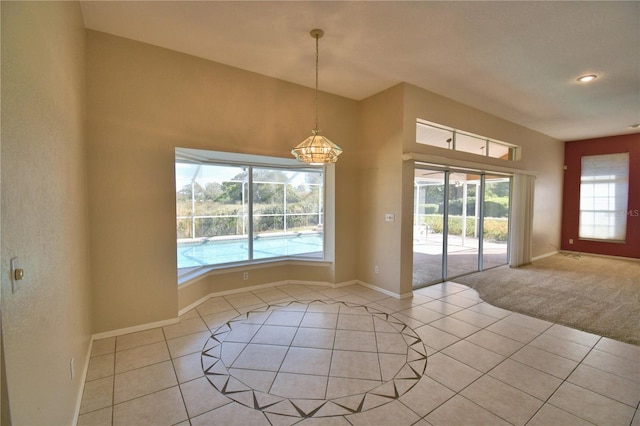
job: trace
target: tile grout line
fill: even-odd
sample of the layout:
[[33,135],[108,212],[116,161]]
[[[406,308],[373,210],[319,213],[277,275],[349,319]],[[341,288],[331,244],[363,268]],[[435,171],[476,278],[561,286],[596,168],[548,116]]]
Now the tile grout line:
[[[271,315],[273,311],[272,310],[260,324],[260,326],[249,340],[243,349],[237,356],[234,360],[234,363],[236,359],[237,360],[246,349],[249,345],[251,341],[260,331],[267,321]],[[267,415],[267,413],[261,410],[260,411],[265,420],[272,426],[273,426],[273,424]],[[279,370],[277,371],[276,371],[272,382],[271,383],[269,387],[268,393],[270,392],[274,384],[278,374]],[[267,307],[268,310],[272,305],[272,303],[268,302],[266,302],[261,298],[255,294],[253,295],[257,297],[265,303]],[[219,343],[221,344],[220,352],[220,362],[224,362],[222,359],[222,345],[224,341]],[[281,368],[283,362],[286,357],[286,353],[287,354],[289,349],[288,348],[282,360],[281,364],[279,368]],[[254,395],[255,390],[251,387],[252,393],[253,394],[255,399],[255,393]],[[295,334],[294,335],[294,339],[297,332],[297,330]],[[237,402],[232,400],[232,402],[238,403]],[[296,297],[293,299],[297,301]],[[265,371],[263,370],[257,370],[260,371]],[[247,314],[247,319],[248,317],[248,312]]]
[[[448,356],[443,351],[456,344],[465,341],[488,351],[504,357],[504,359],[485,372],[480,370],[481,376],[472,381],[458,392],[454,391],[452,396],[446,400],[442,402],[428,413],[423,416],[421,416],[404,403],[398,398],[393,400],[397,400],[404,406],[416,414],[422,420],[423,420],[434,411],[445,404],[453,398],[458,395],[477,406],[501,419],[502,417],[483,407],[461,394],[467,388],[475,383],[479,380],[487,375],[508,360],[518,363],[535,370],[549,375],[549,373],[516,360],[511,357],[526,347],[531,347],[557,357],[571,361],[576,362],[574,359],[550,351],[545,348],[532,345],[532,343],[541,336],[548,332],[557,323],[553,323],[543,330],[537,333],[536,337],[530,340],[526,343],[515,341],[523,345],[519,349],[507,356],[469,341],[467,339],[476,334],[482,331],[486,331],[493,332],[487,329],[498,322],[513,316],[516,312],[511,312],[503,318],[497,318],[489,316],[496,320],[481,328],[462,338],[452,335],[457,339],[455,342],[445,346],[434,352],[433,354],[443,353],[443,355]],[[580,415],[574,414],[549,403],[549,402],[562,386],[567,382],[580,388],[616,402],[628,405],[611,397],[592,390],[588,388],[573,383],[568,380],[571,375],[581,366],[584,365],[598,371],[618,377],[626,378],[598,367],[588,365],[583,363],[590,354],[595,351],[599,351],[607,355],[616,356],[628,361],[628,358],[623,356],[618,355],[605,350],[596,349],[596,347],[604,338],[599,335],[597,341],[589,347],[579,343],[573,342],[567,339],[549,334],[550,336],[568,343],[574,343],[580,346],[586,347],[590,349],[581,358],[566,376],[562,379],[560,383],[550,395],[543,401],[541,406],[534,412],[526,423],[528,423],[548,404],[553,407],[577,417],[578,418],[582,418]],[[360,303],[361,305],[366,306],[372,303],[383,307],[387,310],[390,310],[393,312],[387,315],[392,316],[409,308],[401,308],[398,311],[398,306],[392,309],[390,309],[385,305],[381,305],[377,302],[383,301],[390,298],[386,297],[375,300],[370,300],[364,297],[359,296],[357,292],[349,292],[349,295],[341,295],[340,298],[350,300],[355,297],[366,300],[366,303]],[[174,358],[169,350],[168,341],[167,336],[163,327],[159,327],[162,333],[165,346],[169,354],[169,359],[171,363],[179,391],[180,390],[184,408],[187,415],[187,419],[190,421],[189,413],[186,408],[186,401],[180,386],[180,381],[177,374],[176,366],[174,362]],[[111,425],[115,423],[114,415],[115,407],[115,386],[116,372],[117,341],[117,335],[114,342],[113,357],[113,380],[111,386],[112,390],[111,401]],[[441,319],[449,317],[457,313],[463,312],[467,311],[482,314],[471,309],[481,304],[487,302],[481,301],[466,307],[461,307],[455,304],[453,305],[459,307],[462,309],[451,314],[444,315]],[[300,328],[301,323],[304,318],[304,313],[291,341],[287,347],[287,351],[284,356],[276,373],[276,377],[282,367],[287,354],[291,348],[293,342],[301,327]],[[459,291],[442,295],[441,297],[414,305],[411,307],[417,307],[433,301],[440,301],[443,303],[449,303],[441,299],[445,299],[450,296],[455,295],[466,290],[459,290]],[[492,376],[488,376],[504,384],[525,394],[542,401],[541,399],[517,388]],[[213,332],[200,313],[195,306],[197,316],[205,325],[211,336]],[[134,400],[146,396],[151,395],[165,390],[169,388],[164,388],[148,394],[139,396],[123,402],[122,403]],[[640,402],[635,406],[635,412],[631,417],[631,424],[633,423],[633,419],[639,416]],[[333,339],[332,352],[335,348],[337,325],[339,318],[339,314],[335,326]],[[417,328],[432,324],[436,320],[426,323],[409,316],[418,323],[422,323],[423,324]],[[263,302],[263,303],[268,306],[272,304],[266,301],[251,292],[248,292]],[[152,365],[156,365],[165,361],[161,361],[126,371],[132,371]],[[378,337],[375,331],[375,323],[374,325],[374,339],[376,346],[376,350],[378,347]],[[298,302],[301,300],[296,296],[293,296],[286,292],[282,292]],[[322,300],[329,300],[335,303],[341,301],[331,297],[325,299],[324,295]],[[378,364],[378,368],[381,369],[380,351],[377,351]],[[186,336],[199,333],[198,332],[194,332],[174,337],[175,339]],[[452,357],[455,360],[472,369],[477,370],[476,368],[456,359]],[[260,325],[254,336],[259,332],[265,324],[266,320],[258,325]],[[519,324],[513,324],[536,332],[538,331]],[[477,325],[458,319],[461,322],[477,327]],[[232,304],[231,306],[239,316],[242,315]],[[328,381],[325,389],[325,400],[326,400],[328,389]],[[433,326],[438,331],[448,334],[452,334]],[[512,339],[499,333],[495,334],[506,339]],[[423,374],[421,378],[428,377],[432,380],[435,380],[426,375],[426,365],[425,368],[425,374]],[[352,422],[347,419],[345,415],[340,416],[341,417],[348,422],[352,424]],[[273,424],[269,419],[263,411],[264,416],[269,423]],[[308,312],[309,306],[305,307],[305,314]],[[208,411],[209,412],[222,407],[220,406]],[[307,288],[310,292],[315,292],[315,290]],[[327,376],[327,381],[330,377],[330,370]],[[431,296],[422,295],[425,297],[431,299]],[[329,366],[331,365],[332,358],[330,357]],[[342,301],[342,303],[356,303],[354,302],[346,302]],[[305,419],[301,417],[300,421],[304,421]],[[230,400],[230,404],[236,401]],[[414,330],[413,326],[408,328]],[[197,378],[188,381],[198,380]],[[134,349],[138,347],[128,348],[130,349]],[[204,413],[200,413],[199,415],[206,414]],[[400,320],[399,321],[404,323],[404,321]],[[424,307],[426,309],[432,309]],[[558,378],[552,375],[550,376]],[[465,296],[459,295],[461,297]],[[333,352],[331,356],[333,357]]]
[[636,406],[634,416],[633,415],[629,426],[633,426],[634,421],[637,417],[638,418],[640,419],[640,399],[638,403]]
[[[188,409],[187,404],[180,381],[176,369],[174,358],[171,353],[168,346],[168,339],[166,339],[166,335],[163,327],[162,331],[165,338],[165,343],[167,347],[174,372],[174,376],[176,377],[177,386],[180,393],[187,420],[190,424],[191,417]],[[206,326],[210,336],[211,336],[212,332],[209,328],[201,313],[197,309],[197,307],[193,307],[200,319]],[[199,377],[186,382],[187,383],[199,379]],[[201,354],[202,348],[199,353]],[[207,378],[203,376],[206,379]]]
[[118,337],[114,337],[113,358],[113,377],[112,386],[111,411],[111,425],[114,426],[115,408],[115,390],[116,368],[117,345]]
[[[566,356],[554,353],[549,351],[544,348],[536,347],[538,346],[531,345],[534,341],[551,329],[551,328],[558,323],[550,323],[552,324],[537,334],[537,336],[532,339],[528,342],[523,344],[523,346],[517,351],[510,355],[506,357],[498,364],[486,372],[483,372],[482,376],[479,377],[464,388],[455,394],[459,394],[478,380],[487,375],[496,368],[507,360],[510,359],[515,362],[519,362],[511,358],[514,354],[526,347],[530,345],[534,348],[540,350],[567,360],[575,362],[575,360],[566,357]],[[578,361],[576,365],[569,374],[566,378],[564,378],[551,395],[545,400],[544,400],[542,405],[536,411],[527,422],[527,423],[546,405],[551,398],[564,383],[567,382],[568,377],[579,367],[586,358],[595,348],[595,347],[602,338],[600,335],[599,338],[593,345],[589,346],[585,346],[581,344],[576,343],[577,344],[586,348],[589,348],[588,352],[584,355],[580,361]],[[464,341],[473,335],[483,330],[485,330],[493,324],[509,317],[517,312],[511,312],[510,314],[500,319],[498,319],[491,324],[488,325],[475,332],[470,335],[442,348],[435,353],[441,352],[450,347],[464,340]],[[520,389],[516,388],[508,383],[502,381],[502,380],[494,378],[495,379],[508,386],[522,392]],[[535,367],[529,366],[526,364],[522,364],[524,365],[546,374],[550,374]],[[597,394],[610,399],[614,401],[621,402],[616,400],[615,400],[606,395],[603,395],[594,391],[590,391]],[[515,324],[521,327],[537,332],[537,330],[531,329],[525,326]],[[536,396],[532,395],[527,392],[523,392],[526,394],[539,400]],[[463,309],[467,310],[475,306],[477,306],[477,304]],[[467,366],[475,369],[475,368],[463,362],[462,363]],[[437,300],[445,299],[447,296],[445,296]],[[592,367],[600,371],[607,372],[594,367]],[[506,338],[510,337],[499,335]],[[463,310],[455,312],[457,313],[463,311]],[[448,332],[441,330],[439,330],[446,333]],[[484,348],[492,352],[490,349]],[[570,343],[574,343],[574,342],[569,341]],[[498,353],[498,355],[504,355]],[[612,373],[608,374],[616,375]],[[588,390],[590,389],[584,388],[582,388]],[[574,415],[576,414],[570,413],[568,413]],[[472,341],[468,343],[473,343]],[[582,387],[577,385],[575,386]],[[581,418],[578,415],[577,417]],[[438,408],[436,407],[434,410]],[[559,407],[555,407],[559,409]],[[566,411],[561,409],[562,411]],[[486,410],[490,412],[492,411]],[[457,360],[460,362],[462,361]],[[460,396],[464,397],[463,395]],[[521,314],[519,315],[525,315]],[[526,315],[525,316],[530,317]],[[521,343],[523,342],[518,342]],[[489,376],[492,377],[494,376]],[[442,405],[445,403],[441,404]],[[494,414],[496,413],[491,413]]]
[[[307,306],[305,310],[305,312],[308,312],[309,307]],[[334,336],[334,348],[335,346],[335,334]],[[336,303],[336,301],[334,300],[331,302]],[[289,345],[289,349],[291,346],[292,345]],[[334,327],[337,327],[337,323],[336,326]],[[300,301],[299,298],[298,301]],[[299,329],[299,324],[298,327]],[[325,394],[326,396],[326,391]]]
[[[461,392],[465,389],[470,386],[485,375],[487,373],[484,373],[459,391],[456,391],[430,377],[426,375],[426,370],[428,366],[428,360],[429,356],[427,356],[425,371],[422,377],[426,377],[434,381],[447,389],[451,390],[453,393],[453,395],[445,400],[437,406],[435,407],[423,416],[421,416],[401,401],[399,399],[397,400],[421,418],[417,421],[423,420],[426,421],[426,417],[433,412],[455,397],[459,396],[463,398],[476,405],[482,409],[500,418],[502,418],[483,407],[470,400],[462,395],[461,396]],[[433,327],[440,331],[451,335],[457,338],[458,340],[446,346],[435,352],[436,354],[441,352],[445,349],[465,340],[472,335],[477,333],[480,331],[485,329],[486,327],[480,329],[463,338],[458,337],[436,327]],[[454,314],[468,309],[473,306],[475,306],[481,302],[479,302],[466,308],[462,308],[458,311],[451,314],[445,314],[440,318],[424,324],[423,326],[431,324],[431,323],[450,316]],[[451,357],[453,359],[458,362],[460,362],[463,364],[481,373],[483,372],[475,368],[466,364]],[[451,295],[449,294],[433,300],[441,301],[443,303],[448,303],[445,301],[440,300]],[[453,305],[458,307],[458,305]],[[442,355],[449,356],[444,354]]]
[[[270,393],[283,365],[288,353],[289,353],[294,338],[297,333],[304,318],[304,316],[308,310],[308,304],[302,316],[294,334],[294,336],[289,344],[280,364],[277,371],[275,373],[274,380],[271,385],[269,389],[269,393]],[[300,298],[294,297],[295,302],[300,302]],[[290,397],[285,399],[290,400]],[[298,312],[296,311],[290,311],[293,312]],[[272,315],[270,313],[269,317]],[[284,311],[287,312],[289,311]],[[266,413],[265,416],[266,418]]]
[[[375,326],[375,321],[372,319],[375,318],[372,313],[371,316],[372,320],[373,334],[375,343],[376,353],[376,358],[378,362],[378,369],[380,380],[380,382],[384,384],[384,380],[382,376],[382,364],[380,358],[380,351],[378,345],[378,338]],[[407,346],[407,352],[409,349],[408,344]],[[399,398],[395,398],[394,400],[399,400]],[[394,384],[394,390],[395,388],[395,382]]]
[[[339,306],[336,318],[336,322],[335,326],[333,330],[333,341],[331,347],[331,355],[329,361],[329,368],[327,380],[327,385],[325,391],[325,401],[328,395],[327,396],[329,385],[329,380],[331,376],[331,367],[333,360],[333,356],[335,351],[335,347],[337,335],[337,329],[339,318],[340,312],[340,308]],[[329,298],[333,303],[337,303],[334,298]],[[343,417],[345,416],[340,416]]]
[[[213,332],[226,324],[228,325],[231,321],[242,315],[247,315],[248,319],[248,313],[252,310],[242,313],[228,300],[223,296],[221,296],[224,301],[232,307],[236,314],[234,317],[227,320],[222,324],[219,325],[212,331],[208,324],[202,319],[209,331],[210,336],[209,338],[213,337]],[[238,402],[232,399],[227,397],[228,402],[220,406],[211,409],[197,415],[194,418],[232,404],[237,404]],[[207,343],[209,339],[206,340],[203,347],[199,352],[194,352],[200,354],[201,359],[203,350]],[[237,359],[244,351],[248,345],[248,341],[247,343],[241,352],[237,355],[235,359]],[[219,362],[224,363],[222,359],[222,346],[220,349],[220,355]],[[211,386],[211,384],[205,374],[203,377]],[[190,424],[192,417],[190,417],[187,410],[187,416]],[[257,333],[263,324],[260,324],[260,326],[256,332]],[[197,307],[193,308],[201,315],[199,311],[197,311]],[[230,330],[229,333],[234,330],[229,326]],[[269,420],[264,416],[267,421]],[[254,305],[248,305],[249,307]],[[268,302],[266,305],[269,306]],[[250,291],[249,293],[253,295]],[[261,300],[258,296],[256,296]],[[216,389],[214,385],[214,389]]]
[[[638,401],[638,405],[635,407],[626,403],[613,398],[611,396],[605,395],[599,392],[585,387],[579,384],[574,383],[568,380],[571,375],[582,365],[587,367],[592,368],[600,372],[633,382],[640,387],[640,382],[634,380],[630,380],[625,377],[619,375],[587,364],[583,364],[583,362],[593,350],[600,351],[594,347],[605,337],[601,336],[598,340],[576,366],[563,381],[561,385],[567,382],[572,385],[606,398],[637,410],[637,408],[640,404],[640,400]],[[614,354],[606,353],[612,356],[617,356]]]
[[[456,361],[462,363],[462,364],[479,372],[482,373],[480,376],[473,380],[468,384],[464,387],[458,391],[456,391],[441,383],[434,379],[431,379],[439,383],[446,388],[454,392],[454,395],[436,407],[424,416],[423,419],[431,413],[437,409],[456,396],[459,396],[463,398],[484,410],[501,419],[506,421],[507,423],[511,423],[499,415],[480,405],[474,401],[462,395],[463,391],[487,375],[496,368],[508,359],[510,359],[510,356],[507,356],[499,363],[487,371],[485,372],[481,371],[476,368],[454,358],[450,357]],[[455,342],[442,348],[435,353],[440,353],[444,350],[462,341],[466,341],[466,339],[486,329],[496,322],[511,316],[511,313],[505,317],[501,319],[499,319],[493,323],[486,326],[478,330],[463,338],[460,338]],[[504,384],[521,392],[520,390],[508,384],[501,381]],[[482,348],[499,355],[504,357],[504,355],[497,353],[485,348]],[[478,303],[462,309],[466,310],[480,303]],[[529,343],[525,343],[522,347],[526,347],[533,339]],[[444,356],[450,356],[444,353],[443,353]],[[472,344],[474,342],[467,342]],[[528,393],[522,392],[528,395]],[[455,313],[460,312],[459,310]],[[445,332],[444,330],[439,330]],[[505,335],[501,337],[506,337]],[[529,421],[532,419],[530,417]],[[490,376],[488,377],[494,378]],[[426,369],[425,372],[426,375]]]
[[[512,388],[536,399],[542,401],[542,405],[532,414],[525,424],[529,423],[536,415],[547,403],[548,401],[562,384],[563,382],[559,384],[551,395],[545,400],[539,398],[510,384],[503,381],[498,378],[491,376],[489,377],[506,385]],[[556,377],[548,373],[533,367],[527,365],[511,358],[513,355],[523,348],[529,345],[535,338],[512,354],[490,369],[479,378],[476,381],[483,377],[487,376],[491,371],[495,370],[498,366],[502,365],[505,361],[510,360],[534,369],[543,373]],[[538,336],[542,335],[544,331],[538,335]],[[574,369],[577,368],[578,363]],[[545,331],[549,329],[549,326]]]
[[[123,374],[142,369],[147,367],[161,364],[170,361],[174,375],[176,379],[177,386],[180,392],[179,383],[171,355],[168,348],[166,336],[163,327],[158,327],[162,333],[164,342],[169,356],[168,360],[159,361],[115,374],[116,356],[118,352],[116,347],[114,358],[114,389],[112,397],[112,410],[115,409],[115,405],[119,405],[122,404],[151,395],[155,394],[168,389],[171,389],[173,386],[162,388],[149,393],[140,395],[120,402],[115,404],[115,379],[117,374]],[[136,349],[159,343],[161,342],[153,342],[155,343],[146,344],[123,350]],[[114,422],[112,413],[112,423]],[[186,405],[185,408],[185,413],[186,412]],[[116,344],[117,346],[117,339]],[[184,397],[183,402],[184,404]],[[188,412],[187,417],[188,419]]]
[[[457,396],[461,397],[477,406],[483,410],[488,412],[495,416],[504,420],[509,423],[507,420],[496,414],[486,408],[481,406],[473,401],[465,397],[462,393],[463,391],[479,380],[507,359],[510,357],[505,357],[505,359],[495,366],[486,372],[483,372],[465,363],[455,359],[456,358],[450,357],[459,362],[460,362],[466,366],[482,373],[481,375],[472,381],[467,385],[458,391],[448,388],[445,384],[439,383],[446,388],[454,392],[452,396],[445,401],[440,404],[424,416],[422,419],[425,419],[427,416],[452,399]],[[505,317],[498,319],[492,323],[468,335],[463,338],[458,338],[457,341],[446,346],[437,351],[436,353],[442,353],[442,351],[462,341],[466,341],[466,339],[486,329],[497,322],[502,320],[512,315],[511,313]],[[484,302],[478,302],[478,303],[462,309],[451,314],[447,314],[446,317],[478,305]],[[442,330],[441,330],[436,327],[433,327],[439,330],[448,334],[452,334]],[[439,300],[446,298],[446,296],[436,299]],[[504,355],[491,351],[491,352],[502,356]],[[448,355],[443,353],[443,355],[448,356]],[[447,303],[446,300],[442,302]],[[438,380],[432,379],[433,380],[437,381]],[[426,369],[425,372],[426,375]]]
[[543,403],[543,404],[534,414],[529,420],[529,423],[544,406],[548,404],[554,407],[570,414],[574,416],[590,423],[590,421],[584,418],[577,414],[573,413],[567,411],[562,408],[550,403],[550,401],[553,397],[567,380],[573,373],[577,369],[591,352],[595,346],[602,338],[601,336],[600,338],[587,353],[583,357],[576,365],[571,371],[562,381]]

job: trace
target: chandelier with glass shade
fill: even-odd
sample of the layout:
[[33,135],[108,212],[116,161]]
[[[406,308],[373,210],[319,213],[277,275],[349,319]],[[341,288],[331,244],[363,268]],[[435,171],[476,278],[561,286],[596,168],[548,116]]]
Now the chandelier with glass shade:
[[319,108],[318,97],[318,86],[319,40],[324,34],[323,29],[314,29],[310,31],[311,37],[315,38],[316,42],[315,85],[315,105],[316,109],[315,116],[315,127],[312,131],[312,135],[295,147],[291,152],[297,160],[314,165],[319,165],[335,163],[342,152],[342,149],[327,138],[321,135],[318,122],[318,112]]

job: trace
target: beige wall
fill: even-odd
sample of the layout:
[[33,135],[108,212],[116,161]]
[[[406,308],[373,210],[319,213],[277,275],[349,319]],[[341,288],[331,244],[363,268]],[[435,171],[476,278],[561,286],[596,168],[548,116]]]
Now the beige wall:
[[[81,375],[85,365],[91,330],[84,131],[84,30],[78,3],[56,2],[48,3],[2,2],[2,144],[1,166],[2,240],[2,324],[11,413],[14,424],[71,424],[81,388]],[[18,255],[26,275],[14,294],[11,290],[9,259]],[[70,374],[70,358],[74,359],[76,375],[72,382]]]
[[[563,143],[550,137],[428,91],[405,83],[405,129],[404,152],[412,152],[436,155],[444,155],[461,160],[478,162],[479,157],[484,163],[510,167],[536,172],[533,233],[533,258],[554,252],[558,249],[560,240],[564,147]],[[521,146],[522,150],[521,160],[512,163],[497,159],[484,158],[470,154],[426,146],[415,142],[415,122],[417,118],[423,119],[458,129]]]
[[[81,383],[70,380],[69,361],[73,357],[78,373],[84,365],[89,335],[174,318],[179,310],[211,293],[287,280],[341,283],[357,279],[401,295],[411,291],[412,167],[401,159],[404,152],[454,156],[458,159],[476,161],[478,157],[415,144],[415,118],[421,118],[523,146],[522,160],[514,166],[537,172],[534,230],[534,257],[553,251],[559,240],[563,144],[543,135],[411,85],[400,84],[360,102],[320,93],[320,123],[325,134],[345,150],[335,168],[335,263],[315,266],[285,264],[250,268],[249,280],[243,282],[240,270],[211,275],[178,291],[176,280],[174,150],[175,146],[287,157],[292,146],[308,136],[313,125],[314,97],[311,89],[141,43],[82,29],[82,18],[77,3],[2,3],[2,151],[1,155],[2,255],[2,325],[11,408],[15,423],[70,423]],[[19,256],[27,276],[15,294],[11,294],[8,266],[12,256]],[[384,222],[384,213],[394,213],[395,223]]]
[[[479,162],[500,167],[508,167],[537,172],[536,195],[534,207],[533,255],[538,256],[553,252],[559,244],[560,226],[561,184],[563,176],[563,144],[552,138],[409,84],[402,83],[361,102],[360,178],[360,223],[358,279],[402,295],[408,294],[412,290],[413,192],[414,169],[412,162],[401,162],[402,153],[413,153],[440,156],[462,161]],[[522,160],[513,163],[417,144],[415,130],[417,117],[423,119],[522,146]],[[384,213],[396,214],[394,223],[384,222]],[[373,273],[376,265],[381,269],[379,274]]]
[[181,147],[291,157],[290,150],[309,135],[314,124],[314,90],[157,47],[88,30],[87,37],[87,92],[92,281],[94,288],[93,307],[96,333],[173,318],[178,311],[206,294],[303,276],[306,281],[341,282],[356,279],[355,254],[356,218],[351,212],[357,188],[356,174],[357,102],[321,92],[320,123],[324,134],[345,150],[336,167],[335,211],[336,219],[335,264],[321,267],[296,267],[284,266],[251,268],[249,281],[241,281],[239,272],[209,276],[177,293],[176,270],[174,148]]
[[[400,254],[401,240],[400,236],[402,199],[401,195],[402,181],[402,142],[403,138],[402,117],[403,90],[400,84],[362,101],[360,105],[360,122],[359,169],[360,194],[355,212],[359,219],[358,279],[365,282],[399,294],[400,274]],[[395,222],[385,222],[386,213],[395,214]],[[379,273],[375,273],[376,264],[379,268]]]

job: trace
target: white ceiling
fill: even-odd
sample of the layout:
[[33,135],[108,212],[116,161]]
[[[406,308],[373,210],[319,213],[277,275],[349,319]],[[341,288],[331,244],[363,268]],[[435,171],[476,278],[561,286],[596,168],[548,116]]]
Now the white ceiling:
[[[493,2],[353,1],[314,2],[300,1],[140,1],[81,1],[85,27],[171,49],[314,88],[315,41],[307,33],[313,28],[323,28],[326,34],[320,41],[320,90],[359,100],[404,81],[432,91],[561,140],[573,140],[638,132],[628,126],[640,122],[640,2],[580,1]],[[577,76],[596,73],[600,77],[588,85],[576,82]]]

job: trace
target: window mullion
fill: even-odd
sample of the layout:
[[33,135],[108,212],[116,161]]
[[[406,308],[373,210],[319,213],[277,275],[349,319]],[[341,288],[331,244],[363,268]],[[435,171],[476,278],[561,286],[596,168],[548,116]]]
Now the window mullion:
[[479,208],[479,213],[477,217],[476,228],[478,235],[478,270],[483,272],[484,268],[484,224],[486,185],[486,175],[482,173],[481,177],[480,188],[479,190],[480,194],[478,194],[478,190],[476,190],[476,202]]
[[254,256],[253,257],[254,227],[254,219],[253,212],[254,214],[253,197],[253,167],[249,166],[248,169],[248,218],[248,240],[249,260],[253,260]]
[[450,188],[450,171],[446,170],[444,173],[444,189],[443,212],[442,251],[443,254],[442,259],[442,277],[443,281],[447,279],[448,255],[448,240],[449,204],[449,200],[450,196],[449,192]]

